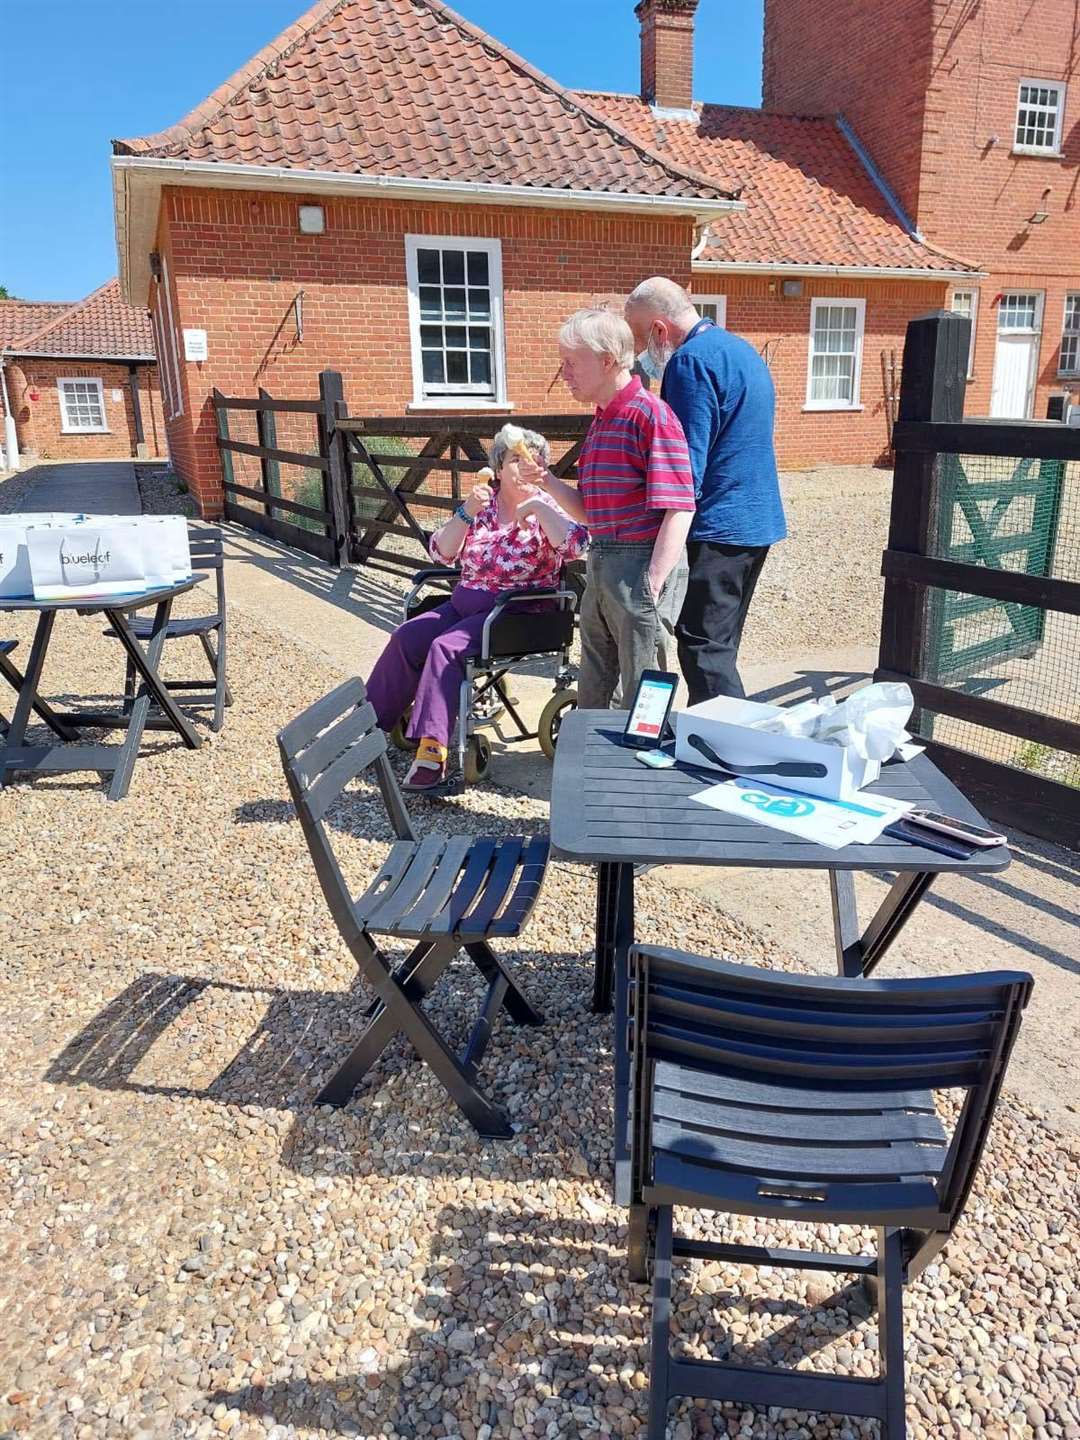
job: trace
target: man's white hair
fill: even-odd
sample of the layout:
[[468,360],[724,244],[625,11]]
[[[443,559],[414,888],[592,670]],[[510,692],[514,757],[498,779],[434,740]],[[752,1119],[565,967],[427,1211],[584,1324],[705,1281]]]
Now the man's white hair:
[[696,314],[694,303],[686,289],[666,277],[655,276],[641,282],[628,297],[627,307],[647,308],[661,318],[674,322],[680,322]]
[[611,310],[596,308],[579,310],[568,319],[560,330],[559,342],[569,348],[585,347],[598,355],[609,355],[621,369],[631,369],[636,358],[632,331],[624,318]]

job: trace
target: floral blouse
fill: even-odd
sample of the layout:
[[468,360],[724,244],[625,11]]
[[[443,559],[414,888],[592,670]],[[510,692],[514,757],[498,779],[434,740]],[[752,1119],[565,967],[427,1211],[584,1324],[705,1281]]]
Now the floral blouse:
[[[580,556],[588,545],[589,535],[585,526],[572,521],[565,540],[561,546],[552,545],[535,515],[528,516],[522,525],[513,518],[508,525],[500,524],[497,492],[472,521],[457,560],[440,552],[433,536],[430,547],[432,558],[439,564],[460,566],[461,584],[467,588],[496,592],[525,587],[556,588],[562,564]],[[565,518],[564,513],[549,496],[541,494],[540,499]]]

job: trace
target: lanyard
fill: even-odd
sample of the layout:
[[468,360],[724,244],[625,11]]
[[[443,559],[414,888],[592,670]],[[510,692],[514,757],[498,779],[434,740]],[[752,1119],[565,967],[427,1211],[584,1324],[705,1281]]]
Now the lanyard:
[[716,322],[708,317],[703,317],[692,329],[687,335],[682,343],[685,344],[697,336],[698,333],[707,328],[715,328]]

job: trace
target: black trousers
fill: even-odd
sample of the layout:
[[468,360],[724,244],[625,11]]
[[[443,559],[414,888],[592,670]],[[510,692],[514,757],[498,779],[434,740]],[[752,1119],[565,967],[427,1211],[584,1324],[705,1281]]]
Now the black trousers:
[[768,550],[768,546],[747,548],[706,541],[691,541],[688,545],[689,579],[686,595],[676,630],[680,665],[688,687],[691,705],[722,695],[740,698],[746,695],[735,664],[748,609]]

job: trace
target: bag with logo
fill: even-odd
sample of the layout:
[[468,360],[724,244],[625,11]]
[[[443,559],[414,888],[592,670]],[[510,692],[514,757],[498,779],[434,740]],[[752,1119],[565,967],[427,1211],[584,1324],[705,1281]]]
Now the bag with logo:
[[65,527],[32,526],[26,529],[26,540],[34,597],[39,600],[62,599],[95,599],[137,593],[147,588],[140,526],[131,522],[97,522]]
[[33,592],[26,541],[26,526],[21,523],[12,523],[12,517],[0,517],[0,598],[29,598]]

